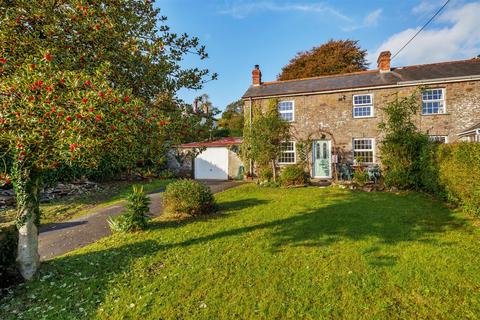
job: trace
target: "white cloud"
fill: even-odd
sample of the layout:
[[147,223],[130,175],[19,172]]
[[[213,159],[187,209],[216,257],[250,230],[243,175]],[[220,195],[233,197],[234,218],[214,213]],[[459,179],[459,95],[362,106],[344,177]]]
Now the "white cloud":
[[369,13],[364,19],[364,26],[375,26],[377,25],[383,11],[383,9],[379,8],[381,9],[377,9]]
[[[392,64],[395,65],[408,65],[452,60],[459,59],[470,58],[480,54],[480,30],[478,22],[478,14],[480,11],[480,2],[474,2],[449,9],[439,16],[436,23],[430,25],[419,34],[395,59]],[[418,31],[420,27],[405,29],[393,35],[383,43],[379,47],[373,55],[369,55],[368,60],[374,65],[376,65],[376,60],[380,51],[389,50],[394,54]]]
[[443,0],[442,1],[438,0],[434,1],[428,0],[422,0],[419,4],[412,8],[412,13],[418,15],[422,15],[430,13],[441,7]]
[[253,1],[249,0],[245,1],[238,0],[229,2],[223,9],[219,10],[219,13],[232,16],[239,19],[244,18],[254,13],[267,11],[284,12],[290,12],[294,11],[299,12],[314,13],[333,16],[338,19],[348,22],[352,20],[350,18],[334,8],[322,2],[316,3],[300,3],[296,2],[288,3],[280,3],[276,1]]
[[361,24],[348,26],[342,28],[343,31],[352,31],[357,30],[362,28],[373,27],[377,26],[383,12],[383,9],[379,8],[367,14],[363,19]]

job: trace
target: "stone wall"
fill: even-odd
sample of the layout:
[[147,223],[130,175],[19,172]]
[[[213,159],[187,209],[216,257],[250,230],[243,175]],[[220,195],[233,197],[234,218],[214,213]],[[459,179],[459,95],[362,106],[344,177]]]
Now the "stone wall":
[[[354,91],[285,97],[278,98],[279,101],[295,101],[295,120],[292,124],[292,132],[293,140],[304,139],[308,137],[312,139],[320,139],[324,136],[329,139],[341,158],[352,161],[352,138],[375,138],[375,161],[380,163],[380,156],[378,150],[381,138],[378,126],[383,117],[381,108],[394,99],[397,93],[401,96],[407,96],[415,92],[419,88],[416,86],[395,88]],[[425,88],[445,88],[446,106],[446,113],[438,115],[418,115],[416,119],[418,127],[430,135],[448,135],[448,142],[455,142],[458,138],[458,133],[480,121],[480,81],[466,81],[462,82],[430,85]],[[352,115],[352,102],[353,96],[358,94],[373,94],[374,116],[369,118],[355,119]],[[257,108],[267,109],[268,99],[245,100],[245,116],[248,120],[251,103]],[[421,98],[419,93],[419,102]]]

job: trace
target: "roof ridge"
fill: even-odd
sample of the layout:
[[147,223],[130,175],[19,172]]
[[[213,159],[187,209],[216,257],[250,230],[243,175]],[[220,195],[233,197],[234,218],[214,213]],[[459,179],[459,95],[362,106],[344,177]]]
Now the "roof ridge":
[[[318,79],[339,77],[353,75],[372,73],[378,72],[378,69],[374,69],[370,70],[365,70],[347,73],[336,74],[302,78],[296,79],[284,80],[280,80],[264,82],[263,81],[262,85],[271,85],[283,83],[300,81],[309,80],[314,80]],[[422,67],[424,66],[441,65],[457,63],[466,62],[480,62],[480,58],[474,56],[474,58],[459,60],[446,61],[440,62],[421,64],[407,66],[399,67],[393,67],[392,70],[393,71],[401,69],[406,69]]]
[[284,80],[280,80],[264,82],[263,81],[262,85],[266,84],[267,85],[279,83],[292,82],[306,80],[311,80],[323,78],[334,77],[338,77],[342,76],[359,74],[368,73],[373,73],[378,72],[378,69],[374,69],[370,70],[366,70],[358,71],[347,73],[334,74],[328,75],[324,75],[312,77],[308,77],[295,79]]

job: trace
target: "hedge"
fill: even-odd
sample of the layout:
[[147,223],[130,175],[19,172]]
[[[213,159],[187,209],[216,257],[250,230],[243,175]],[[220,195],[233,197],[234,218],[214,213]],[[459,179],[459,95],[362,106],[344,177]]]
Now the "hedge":
[[426,191],[437,195],[462,207],[466,212],[480,216],[480,143],[462,142],[459,143],[431,146],[425,149],[422,158],[422,167],[424,168],[421,178],[423,187]]
[[12,285],[18,280],[19,276],[16,270],[16,265],[15,267],[16,259],[17,247],[18,239],[18,235],[15,223],[6,223],[0,224],[0,288],[4,288]]

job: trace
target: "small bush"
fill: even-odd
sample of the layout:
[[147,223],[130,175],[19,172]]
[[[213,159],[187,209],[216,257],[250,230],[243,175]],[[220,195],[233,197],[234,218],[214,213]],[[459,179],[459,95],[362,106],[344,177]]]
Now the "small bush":
[[146,228],[148,217],[150,200],[145,194],[143,190],[143,186],[138,186],[134,185],[132,192],[127,197],[128,203],[126,207],[127,211],[123,214],[119,216],[114,218],[110,218],[107,220],[112,231],[113,232],[126,232],[142,230]]
[[0,224],[0,288],[4,288],[13,285],[18,278],[18,274],[15,266],[17,250],[18,240],[18,233],[15,225],[12,221],[12,223],[8,223]]
[[368,172],[364,169],[358,169],[354,171],[353,178],[353,182],[359,185],[360,186],[364,186],[368,181],[369,183],[369,177]]
[[189,179],[183,179],[174,182],[168,185],[163,195],[164,209],[166,213],[179,214],[186,214],[192,216],[213,213],[216,209],[216,204],[211,190],[205,185],[197,181]]
[[272,181],[273,177],[273,172],[272,168],[268,167],[260,167],[259,170],[258,178],[260,183],[263,183]]
[[284,168],[281,172],[280,177],[280,184],[283,186],[296,186],[308,184],[310,179],[309,178],[309,174],[306,172],[304,170],[301,166],[293,165],[292,166],[288,166]]

